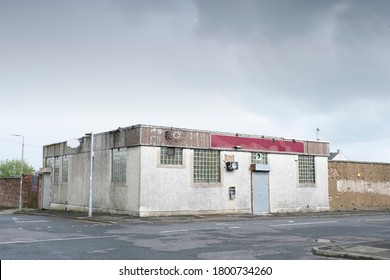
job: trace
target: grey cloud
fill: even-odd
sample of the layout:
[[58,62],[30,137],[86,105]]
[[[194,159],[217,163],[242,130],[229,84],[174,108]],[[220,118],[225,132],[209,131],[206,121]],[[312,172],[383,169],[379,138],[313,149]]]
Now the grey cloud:
[[174,14],[176,10],[183,2],[179,0],[168,0],[164,1],[156,0],[148,0],[144,1],[134,0],[111,0],[111,5],[120,11],[126,19],[134,23],[150,18],[157,17],[162,17]]
[[253,91],[244,93],[243,106],[253,112],[271,117],[274,121],[287,126],[297,118],[306,120],[295,124],[306,130],[307,126],[320,127],[327,131],[326,139],[337,142],[348,142],[370,141],[386,138],[389,132],[386,125],[389,117],[387,110],[380,104],[389,104],[390,81],[387,77],[390,69],[390,21],[388,15],[390,8],[390,2],[386,1],[343,0],[321,1],[264,1],[258,0],[226,1],[220,0],[214,1],[194,0],[198,13],[195,34],[201,38],[217,42],[222,46],[230,46],[234,52],[242,75]]
[[193,0],[199,12],[198,18],[199,22],[197,30],[200,34],[214,36],[233,41],[243,39],[252,41],[261,39],[275,43],[289,39],[294,37],[298,37],[315,28],[320,18],[325,16],[334,5],[335,1],[264,1],[248,0],[238,1],[230,0],[226,1],[222,0],[211,1],[197,0]]
[[390,22],[388,16],[390,9],[390,2],[385,0],[369,1],[359,0],[355,1],[349,0],[351,1],[338,1],[341,8],[339,13],[336,18],[337,20],[336,39],[345,43],[366,43],[373,39],[384,42],[389,42],[389,31],[388,27]]
[[216,0],[212,1],[202,0],[193,0],[198,10],[198,25],[197,30],[200,34],[214,36],[233,41],[243,39],[254,40],[261,39],[276,43],[302,36],[309,32],[313,32],[327,22],[332,17],[338,27],[334,29],[336,38],[341,41],[351,39],[360,41],[366,36],[382,36],[387,32],[386,28],[390,23],[388,19],[388,12],[390,8],[390,2],[383,0],[373,2],[362,0],[336,0],[322,1],[300,0],[291,1],[277,0],[270,1],[264,0],[244,0],[240,1],[230,0]]
[[310,104],[315,109],[332,106],[338,107],[337,99],[340,104],[347,102],[349,98],[364,98],[368,94],[380,97],[387,97],[390,86],[388,79],[382,78],[390,69],[388,50],[390,43],[390,30],[388,22],[389,1],[377,1],[373,2],[341,0],[327,1],[257,1],[253,0],[235,1],[215,1],[193,0],[198,10],[198,22],[196,33],[211,40],[218,40],[223,44],[231,44],[235,46],[236,53],[248,82],[258,88],[260,101],[266,94],[282,96],[291,101],[299,99],[305,101],[297,103]]

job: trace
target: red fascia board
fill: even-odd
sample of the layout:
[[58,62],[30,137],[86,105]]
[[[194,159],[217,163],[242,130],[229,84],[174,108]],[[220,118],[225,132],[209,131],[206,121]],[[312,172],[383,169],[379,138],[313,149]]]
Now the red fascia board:
[[245,150],[262,151],[282,152],[291,153],[305,153],[305,147],[304,142],[300,141],[271,139],[234,136],[211,134],[211,148],[235,149],[236,146],[240,146],[240,148]]

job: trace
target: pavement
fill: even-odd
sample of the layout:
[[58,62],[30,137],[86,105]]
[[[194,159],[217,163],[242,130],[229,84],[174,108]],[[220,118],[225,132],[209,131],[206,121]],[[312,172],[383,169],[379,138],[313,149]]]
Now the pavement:
[[361,260],[390,260],[390,240],[382,240],[380,241],[375,241],[360,243],[345,244],[337,245],[333,245],[317,247],[312,248],[312,253],[317,255],[334,258],[339,258]]
[[[87,213],[68,211],[49,210],[29,209],[23,209],[21,213],[18,209],[0,209],[0,214],[23,214],[45,216],[83,220],[93,222],[116,224],[120,224],[124,222],[129,223],[174,223],[201,221],[236,221],[246,219],[259,218],[259,216],[250,214],[215,215],[172,216],[156,217],[135,217],[127,215],[112,215],[108,214],[94,213],[92,217],[88,217]],[[312,248],[312,253],[316,255],[332,258],[363,260],[390,260],[390,240],[385,240],[343,244],[336,244],[330,240],[319,240],[318,243],[327,243],[327,245],[315,247]],[[284,216],[315,216],[356,215],[356,212],[322,212],[320,213],[279,214],[273,214],[261,217],[265,219]],[[362,216],[368,212],[361,212]]]

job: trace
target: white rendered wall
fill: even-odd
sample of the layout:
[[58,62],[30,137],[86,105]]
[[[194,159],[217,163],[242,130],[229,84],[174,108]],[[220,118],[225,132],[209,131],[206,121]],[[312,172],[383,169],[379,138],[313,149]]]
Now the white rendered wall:
[[[142,216],[163,215],[207,214],[238,213],[252,213],[252,188],[250,164],[250,152],[230,151],[221,151],[220,155],[221,173],[221,183],[199,184],[193,182],[193,149],[183,149],[183,166],[160,165],[160,147],[141,146],[127,148],[128,155],[127,162],[127,178],[125,183],[111,183],[111,150],[95,151],[93,190],[93,211],[134,214]],[[269,177],[270,199],[270,213],[283,212],[316,211],[329,211],[328,192],[328,162],[326,157],[315,157],[316,177],[316,184],[312,186],[301,186],[298,182],[298,155],[268,154],[270,168]],[[89,153],[68,155],[69,169],[69,182],[52,185],[51,208],[84,211],[88,210],[89,182]],[[234,160],[239,163],[239,169],[234,171],[226,171],[224,161],[225,155],[234,156]],[[234,200],[229,199],[229,186],[236,187],[236,196]]]
[[[140,216],[163,215],[208,214],[217,213],[250,213],[251,209],[250,174],[249,168],[250,158],[249,153],[221,152],[221,183],[205,184],[201,184],[193,183],[193,150],[189,149],[183,149],[183,166],[159,165],[160,147],[141,147],[141,189],[140,212]],[[224,154],[234,155],[237,162],[242,163],[238,170],[227,172],[224,167]],[[229,186],[236,186],[236,199],[232,200],[229,199]]]
[[271,166],[271,170],[269,174],[270,194],[270,209],[271,213],[284,212],[308,212],[325,211],[329,210],[328,191],[328,176],[327,157],[315,157],[315,172],[316,183],[310,186],[300,185],[298,179],[298,156],[292,155],[270,154],[269,157],[269,163]]

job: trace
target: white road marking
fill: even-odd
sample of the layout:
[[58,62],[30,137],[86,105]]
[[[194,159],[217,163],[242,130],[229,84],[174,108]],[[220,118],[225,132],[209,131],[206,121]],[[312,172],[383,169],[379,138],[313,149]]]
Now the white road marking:
[[237,224],[238,223],[230,222],[222,222],[220,223],[216,223],[217,226],[225,226]]
[[386,219],[383,218],[379,219],[371,219],[363,220],[367,222],[374,221],[389,221],[390,219],[388,218]]
[[20,220],[17,218],[12,218],[12,219],[14,222],[19,224],[24,223],[48,223],[51,221],[43,220]]
[[106,236],[89,236],[83,237],[63,238],[48,239],[40,240],[32,240],[8,241],[0,242],[0,245],[16,244],[20,244],[39,243],[46,242],[65,241],[79,240],[98,239],[111,238],[118,237],[118,235],[110,235]]
[[296,223],[282,224],[270,225],[271,227],[275,227],[292,226],[309,225],[321,224],[336,223],[339,221],[325,221],[323,222],[314,222],[300,223]]
[[92,254],[96,254],[100,253],[103,254],[107,253],[111,251],[117,250],[119,248],[105,248],[107,249],[103,249],[97,250],[89,251],[86,253]]
[[19,224],[24,223],[50,223],[50,221],[44,220],[31,220],[23,221],[17,220],[19,221],[14,221]]
[[[221,230],[221,228],[200,228],[198,229],[188,229],[174,230],[160,231],[160,234],[170,233],[183,232],[198,231],[215,230]],[[232,227],[228,227],[228,229],[238,229],[241,227],[233,226]]]
[[188,232],[189,230],[190,229],[185,229],[183,230],[174,230],[162,231],[159,233],[168,233],[183,232]]

